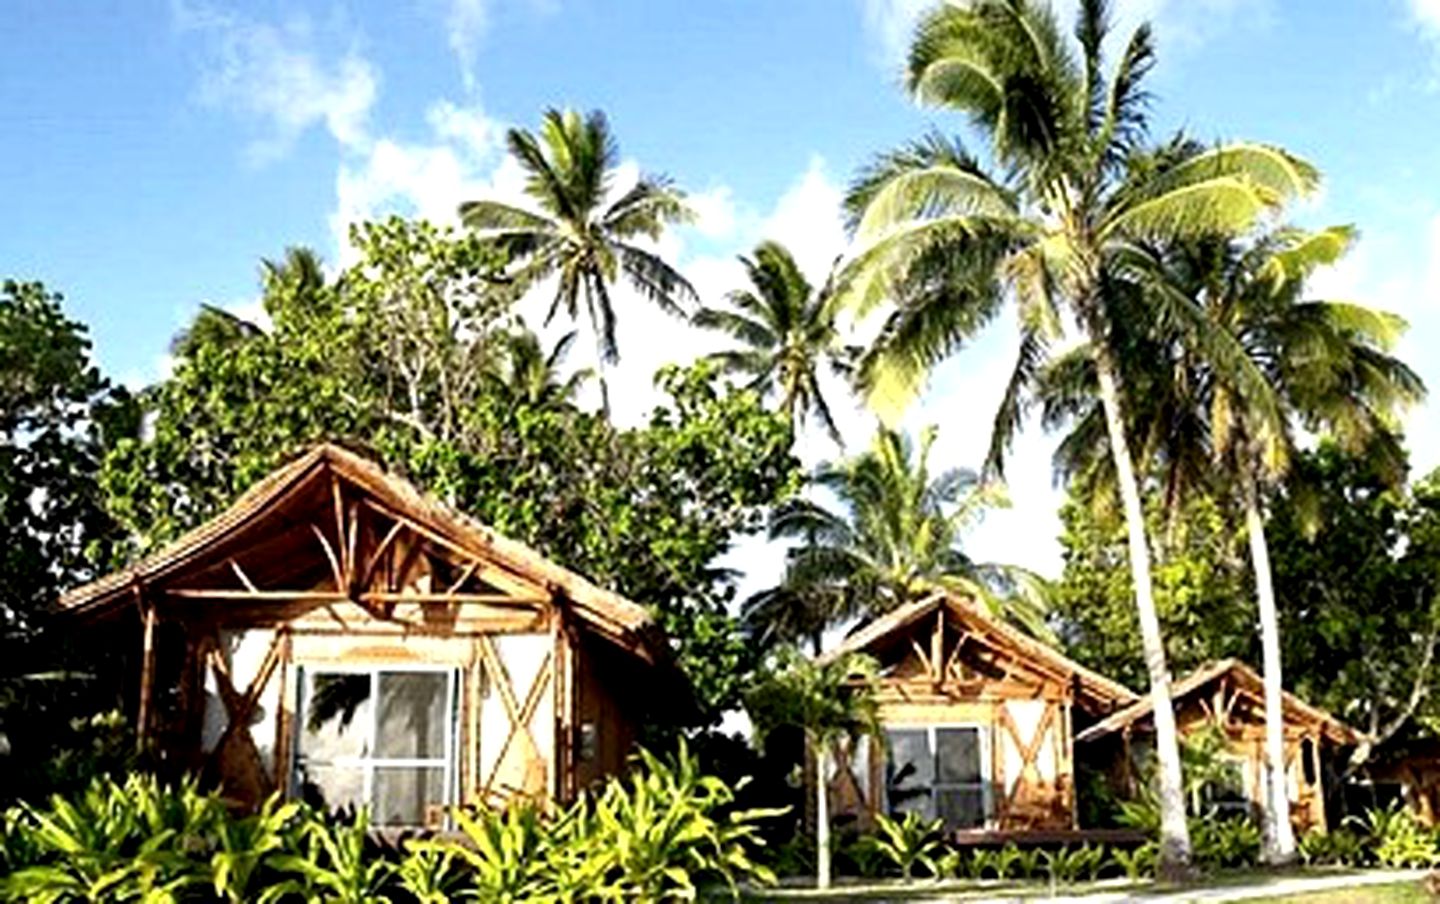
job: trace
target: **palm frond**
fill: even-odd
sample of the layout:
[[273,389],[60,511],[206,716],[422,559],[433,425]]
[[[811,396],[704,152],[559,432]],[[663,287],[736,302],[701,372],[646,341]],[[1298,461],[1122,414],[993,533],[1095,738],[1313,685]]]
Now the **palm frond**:
[[692,285],[680,272],[654,253],[627,243],[617,242],[615,248],[618,254],[621,271],[635,290],[673,316],[685,316],[685,305],[698,300],[698,294]]
[[1023,424],[1034,394],[1034,386],[1049,355],[1048,343],[1037,330],[1022,329],[1016,360],[992,421],[991,437],[982,472],[990,477],[1003,479],[1005,461]]

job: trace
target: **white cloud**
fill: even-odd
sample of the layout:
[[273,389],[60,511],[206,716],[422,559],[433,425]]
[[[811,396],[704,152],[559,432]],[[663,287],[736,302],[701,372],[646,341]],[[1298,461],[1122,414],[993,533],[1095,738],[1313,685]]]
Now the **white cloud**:
[[430,106],[425,118],[438,138],[452,142],[459,151],[477,159],[484,159],[499,147],[503,139],[503,125],[489,118],[478,106],[461,107],[448,100],[442,100]]
[[[1266,24],[1269,20],[1271,0],[1117,0],[1112,11],[1112,34],[1123,41],[1136,26],[1147,21],[1153,24],[1163,53],[1171,49],[1192,49],[1238,25]],[[861,0],[862,17],[865,28],[882,66],[892,68],[901,65],[919,15],[936,6],[937,0]],[[1074,21],[1077,0],[1052,0],[1059,21],[1067,27]],[[1413,5],[1440,8],[1440,0],[1409,0]]]
[[729,186],[721,185],[703,192],[689,194],[686,200],[696,215],[695,229],[704,237],[719,240],[730,239],[737,229],[737,210],[733,192]]
[[445,23],[448,43],[458,62],[466,91],[471,90],[475,85],[474,67],[478,45],[486,30],[489,19],[488,0],[450,0]]
[[499,158],[504,127],[476,107],[459,107],[447,100],[433,104],[425,116],[431,130],[427,140],[410,142],[384,136],[361,151],[341,161],[336,178],[336,206],[329,219],[342,266],[353,261],[347,239],[349,226],[392,212],[418,217],[444,224],[456,223],[459,203],[477,197],[499,197],[513,201],[523,198],[523,176],[510,158]]
[[1417,24],[1432,35],[1440,35],[1440,0],[1407,0],[1410,13]]
[[311,21],[300,16],[280,25],[251,21],[233,13],[209,7],[178,4],[174,7],[177,29],[200,37],[202,65],[200,95],[204,102],[231,109],[260,122],[269,134],[250,145],[251,156],[260,162],[283,154],[304,131],[320,125],[343,147],[363,147],[368,141],[368,119],[378,91],[379,73],[359,52],[351,40],[343,51],[327,55],[321,45],[335,42],[335,35],[316,29]]

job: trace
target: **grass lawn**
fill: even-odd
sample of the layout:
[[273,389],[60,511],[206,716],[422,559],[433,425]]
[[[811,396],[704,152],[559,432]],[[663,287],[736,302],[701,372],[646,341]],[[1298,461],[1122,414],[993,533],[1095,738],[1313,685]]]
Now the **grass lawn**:
[[1427,904],[1434,900],[1419,882],[1402,882],[1398,883],[1309,893],[1302,895],[1256,898],[1250,900],[1251,904],[1338,904]]
[[[859,904],[916,901],[1046,901],[1058,896],[1078,898],[1094,895],[1101,901],[1158,899],[1167,901],[1184,900],[1187,892],[1211,891],[1227,888],[1240,889],[1289,879],[1344,878],[1345,870],[1298,870],[1284,873],[1244,871],[1219,875],[1186,887],[1160,886],[1150,882],[1131,883],[1119,879],[1054,887],[1043,881],[981,881],[969,880],[919,881],[906,884],[895,880],[842,880],[825,893],[803,884],[750,892],[744,898],[749,901],[798,902],[855,902]],[[1411,881],[1349,887],[1291,895],[1284,894],[1243,898],[1247,902],[1267,902],[1271,904],[1414,904],[1433,901],[1420,882]]]

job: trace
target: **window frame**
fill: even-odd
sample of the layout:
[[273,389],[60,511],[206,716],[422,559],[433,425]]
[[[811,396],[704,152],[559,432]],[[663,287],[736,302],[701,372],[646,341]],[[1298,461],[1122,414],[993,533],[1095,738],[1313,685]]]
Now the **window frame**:
[[[302,785],[301,771],[306,759],[302,746],[308,720],[308,707],[314,696],[314,678],[320,674],[369,675],[371,711],[364,747],[368,754],[360,756],[340,756],[320,762],[331,767],[360,770],[362,777],[362,805],[375,812],[374,796],[376,771],[380,769],[441,769],[444,799],[437,803],[447,810],[439,826],[402,824],[376,825],[379,829],[451,828],[451,819],[448,810],[458,802],[459,699],[462,679],[460,668],[452,665],[421,663],[386,664],[346,663],[302,663],[297,665],[297,704],[290,768],[289,796],[296,797]],[[443,734],[443,758],[402,757],[380,757],[373,754],[378,742],[381,713],[379,702],[380,678],[382,674],[396,675],[419,674],[442,674],[446,675],[445,722]]]
[[[931,778],[929,784],[930,818],[940,818],[939,796],[942,791],[969,790],[979,789],[981,797],[982,819],[980,825],[972,827],[954,827],[958,830],[992,828],[994,823],[994,789],[989,777],[993,775],[991,726],[982,722],[969,721],[965,722],[919,723],[886,723],[882,725],[882,732],[885,757],[882,767],[887,774],[881,786],[883,808],[887,815],[896,816],[890,801],[890,782],[887,776],[891,766],[892,749],[889,736],[892,731],[925,732],[931,761]],[[976,734],[979,759],[979,780],[975,782],[941,782],[940,777],[938,740],[939,732],[944,730],[973,730]]]

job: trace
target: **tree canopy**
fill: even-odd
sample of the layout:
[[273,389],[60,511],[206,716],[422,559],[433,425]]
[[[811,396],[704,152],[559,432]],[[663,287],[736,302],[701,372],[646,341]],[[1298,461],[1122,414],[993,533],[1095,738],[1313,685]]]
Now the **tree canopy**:
[[148,430],[117,444],[105,461],[104,482],[113,508],[145,549],[216,513],[244,488],[302,447],[323,438],[364,445],[386,464],[448,502],[595,580],[653,608],[678,649],[709,714],[734,701],[751,659],[725,606],[733,591],[729,575],[713,565],[739,535],[762,528],[768,508],[790,492],[798,480],[788,424],[765,409],[756,393],[723,385],[713,368],[671,369],[657,376],[669,399],[641,429],[619,430],[602,414],[555,403],[548,390],[531,397],[510,392],[517,345],[527,342],[509,310],[513,295],[499,275],[507,262],[478,237],[396,219],[355,231],[361,261],[331,282],[294,277],[302,254],[264,270],[266,329],[191,329],[183,336],[173,374],[142,394]]

